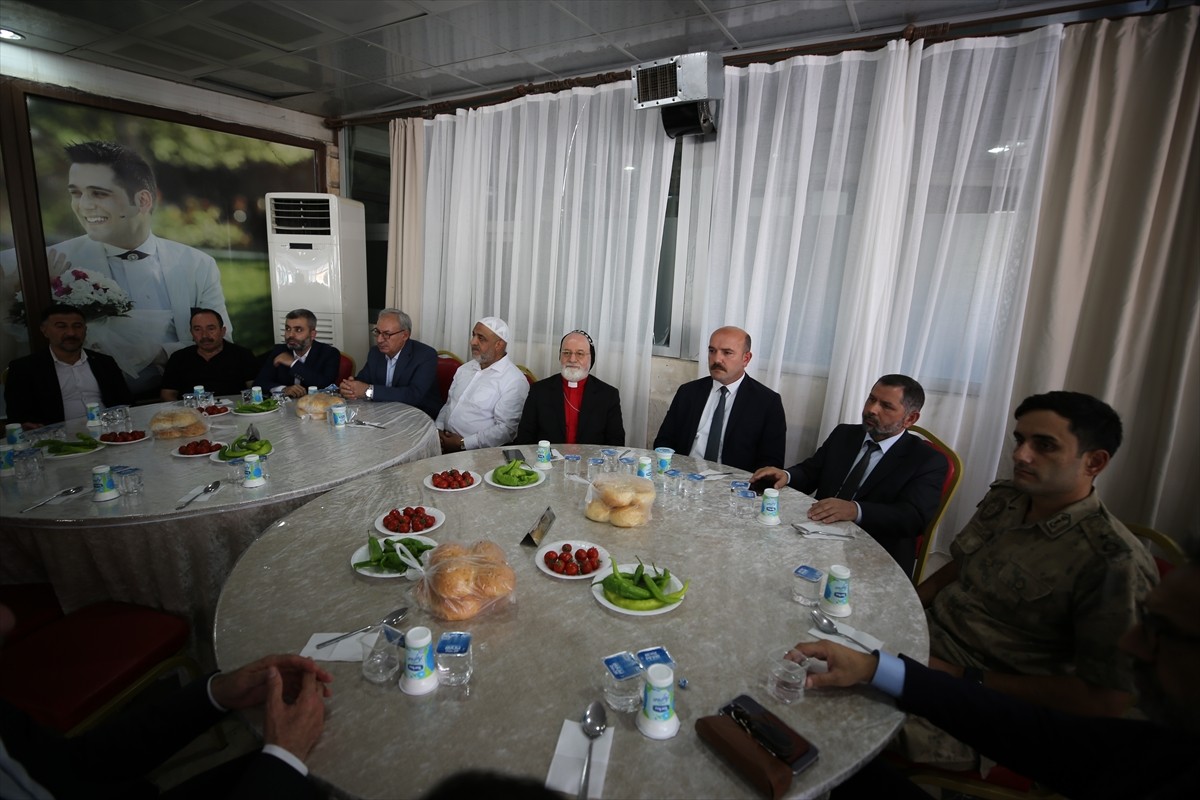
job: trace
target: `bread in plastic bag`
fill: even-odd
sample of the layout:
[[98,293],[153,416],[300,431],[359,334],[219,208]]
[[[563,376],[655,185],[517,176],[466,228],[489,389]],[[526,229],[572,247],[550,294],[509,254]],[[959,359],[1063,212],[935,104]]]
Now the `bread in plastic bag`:
[[599,522],[607,522],[618,527],[636,527],[644,524],[652,519],[652,509],[656,496],[655,486],[649,479],[621,473],[605,473],[593,480],[585,497],[584,513],[588,519]]
[[470,619],[500,603],[514,601],[515,573],[507,563],[500,547],[489,540],[479,540],[469,547],[458,543],[446,543],[439,545],[427,553],[422,576],[415,586],[414,594],[421,607],[440,619],[451,621]]

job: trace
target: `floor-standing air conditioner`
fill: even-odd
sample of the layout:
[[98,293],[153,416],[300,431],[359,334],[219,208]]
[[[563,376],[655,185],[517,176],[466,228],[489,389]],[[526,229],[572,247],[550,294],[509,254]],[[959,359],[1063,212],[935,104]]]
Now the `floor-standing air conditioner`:
[[368,336],[364,207],[362,203],[330,194],[310,193],[267,193],[268,245],[271,275],[272,305],[276,342],[281,344],[285,316],[292,309],[307,308],[317,316],[317,340],[333,345],[362,365],[368,350]]

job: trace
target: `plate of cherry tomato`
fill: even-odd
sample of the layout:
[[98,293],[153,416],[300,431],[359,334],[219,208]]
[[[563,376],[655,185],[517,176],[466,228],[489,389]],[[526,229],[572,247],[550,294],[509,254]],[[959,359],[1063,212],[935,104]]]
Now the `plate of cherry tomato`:
[[214,404],[204,407],[200,407],[197,409],[202,415],[211,416],[218,416],[230,413],[231,409],[224,405]]
[[224,446],[223,442],[202,439],[183,444],[171,451],[171,455],[178,458],[197,458],[210,456],[211,453],[218,452]]
[[427,533],[434,530],[443,524],[446,518],[444,512],[432,507],[410,506],[403,509],[392,508],[388,513],[379,516],[374,523],[376,530],[386,535],[401,534],[406,535],[410,534]]
[[145,431],[139,430],[130,431],[103,433],[97,438],[105,444],[119,446],[124,445],[135,444],[147,440],[147,436]]
[[425,487],[437,491],[461,491],[473,488],[481,484],[483,480],[482,476],[471,471],[460,472],[457,468],[432,474],[425,477],[423,482]]
[[590,542],[580,540],[572,541],[563,540],[545,544],[536,552],[535,563],[541,571],[552,577],[570,580],[590,578],[609,563],[609,554],[606,549]]

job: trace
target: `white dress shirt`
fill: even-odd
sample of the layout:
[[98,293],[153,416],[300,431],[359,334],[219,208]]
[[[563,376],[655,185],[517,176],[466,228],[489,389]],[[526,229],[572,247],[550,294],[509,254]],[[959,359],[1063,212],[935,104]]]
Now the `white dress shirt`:
[[463,436],[463,449],[475,449],[500,446],[509,443],[515,436],[529,388],[528,380],[507,354],[486,369],[482,369],[477,361],[472,359],[458,368],[449,391],[447,402],[439,414],[436,422],[437,428]]
[[[720,398],[720,389],[723,385],[714,379],[712,389],[701,416],[692,447],[687,455],[700,459],[704,459],[710,430],[713,417]],[[741,377],[732,383],[723,386],[729,391],[726,400],[724,417],[720,434],[720,447],[717,461],[720,462],[723,455],[725,432],[727,428],[736,394],[745,377],[744,372]]]
[[103,403],[101,393],[96,379],[89,365],[86,351],[80,349],[80,359],[72,365],[58,359],[51,350],[50,354],[54,364],[62,396],[64,420],[75,419],[86,416],[86,406],[88,402]]

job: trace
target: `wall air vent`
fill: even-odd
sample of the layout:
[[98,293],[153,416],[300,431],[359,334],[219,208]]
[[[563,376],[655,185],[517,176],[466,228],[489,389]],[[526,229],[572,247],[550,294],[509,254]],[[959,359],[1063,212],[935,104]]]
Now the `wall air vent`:
[[660,108],[664,127],[669,136],[707,134],[716,130],[716,102],[723,97],[723,59],[717,54],[702,52],[677,56],[637,65],[632,71],[635,91],[634,104],[637,109]]
[[326,236],[331,235],[331,200],[327,197],[290,197],[286,195],[271,196],[271,233],[287,235]]

